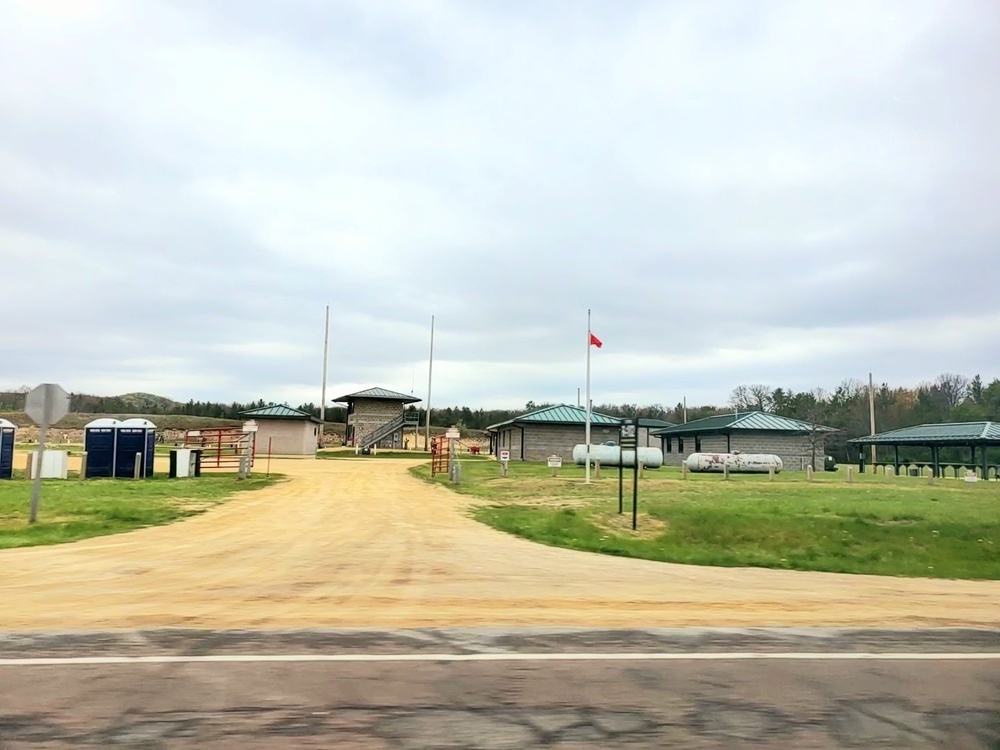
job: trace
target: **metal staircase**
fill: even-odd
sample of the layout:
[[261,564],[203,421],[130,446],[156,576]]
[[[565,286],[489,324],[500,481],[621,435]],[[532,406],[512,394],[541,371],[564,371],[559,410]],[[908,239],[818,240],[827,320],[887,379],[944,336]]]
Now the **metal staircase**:
[[357,447],[363,450],[372,446],[404,427],[404,425],[413,423],[407,421],[405,414],[398,417],[392,421],[381,426],[373,432],[362,437],[358,442]]

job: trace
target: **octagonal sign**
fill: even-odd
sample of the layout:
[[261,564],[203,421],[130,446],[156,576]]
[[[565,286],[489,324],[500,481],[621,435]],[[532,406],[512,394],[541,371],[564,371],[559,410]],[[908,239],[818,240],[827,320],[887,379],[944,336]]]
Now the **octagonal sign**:
[[68,414],[70,403],[70,396],[58,384],[42,384],[35,388],[26,395],[25,406],[25,411],[28,417],[37,425],[51,425],[56,423]]

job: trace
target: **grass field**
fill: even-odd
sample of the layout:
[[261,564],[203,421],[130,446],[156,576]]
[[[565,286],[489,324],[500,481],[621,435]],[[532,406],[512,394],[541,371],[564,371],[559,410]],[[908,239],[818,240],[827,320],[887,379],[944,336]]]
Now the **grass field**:
[[177,479],[157,478],[141,481],[95,479],[91,480],[50,480],[43,482],[38,523],[28,525],[31,483],[17,480],[0,482],[0,549],[68,542],[96,536],[123,532],[146,526],[160,525],[200,513],[228,499],[237,492],[261,488],[277,481],[276,477],[254,476],[239,482],[233,474],[214,474],[194,479]]
[[[817,474],[812,484],[800,473],[781,473],[772,484],[766,476],[741,475],[724,482],[720,475],[691,475],[683,481],[678,470],[666,468],[649,472],[640,480],[638,530],[631,530],[631,472],[625,474],[625,514],[618,515],[618,474],[605,469],[602,478],[589,487],[582,483],[583,467],[564,467],[554,479],[545,465],[511,463],[509,478],[501,478],[496,462],[463,464],[463,483],[451,489],[483,500],[473,512],[477,519],[496,528],[541,543],[608,554],[699,565],[764,567],[867,574],[953,578],[1000,579],[1000,483],[941,480],[931,487],[925,479],[862,476],[849,485],[844,471]],[[416,467],[413,474],[429,479],[427,467]],[[434,480],[449,486],[446,476]]]

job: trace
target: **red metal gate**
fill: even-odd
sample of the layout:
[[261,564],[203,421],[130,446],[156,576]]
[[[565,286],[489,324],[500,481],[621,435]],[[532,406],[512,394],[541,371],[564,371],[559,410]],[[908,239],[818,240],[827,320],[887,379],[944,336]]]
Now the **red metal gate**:
[[431,448],[432,455],[431,468],[431,472],[432,476],[439,473],[447,473],[449,461],[449,440],[443,435],[432,437]]
[[254,449],[254,432],[245,432],[241,427],[228,427],[224,428],[211,428],[186,431],[183,447],[201,450],[201,469],[239,469],[241,456],[246,455],[249,445],[250,461],[252,468]]

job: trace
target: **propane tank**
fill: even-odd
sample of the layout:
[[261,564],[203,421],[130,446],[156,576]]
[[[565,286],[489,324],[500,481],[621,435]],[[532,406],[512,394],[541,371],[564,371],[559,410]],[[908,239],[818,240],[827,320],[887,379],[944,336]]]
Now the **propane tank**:
[[[627,448],[622,451],[621,446],[595,445],[590,445],[590,458],[592,462],[599,461],[602,467],[611,466],[619,466],[624,451],[624,467],[634,467],[635,457],[635,450]],[[640,460],[646,468],[654,469],[663,466],[663,454],[660,448],[639,446],[638,451]],[[573,460],[578,465],[586,465],[586,445],[580,444],[573,448]]]
[[772,468],[777,474],[783,469],[783,462],[779,456],[771,454],[715,453],[695,453],[688,456],[685,462],[689,471],[694,472],[715,472],[722,473],[727,466],[730,473],[768,473]]

